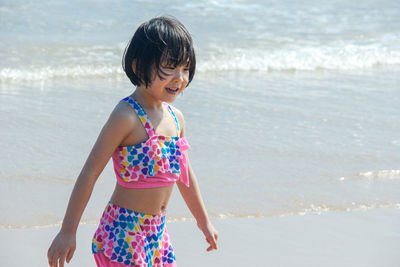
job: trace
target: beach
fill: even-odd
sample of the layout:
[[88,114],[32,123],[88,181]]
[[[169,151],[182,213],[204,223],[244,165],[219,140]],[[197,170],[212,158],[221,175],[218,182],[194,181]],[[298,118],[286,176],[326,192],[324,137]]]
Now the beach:
[[[343,0],[332,2],[302,1],[232,1],[220,0],[192,1],[171,0],[163,1],[119,0],[114,2],[72,1],[4,1],[0,3],[0,190],[0,266],[45,266],[47,249],[60,227],[73,186],[100,131],[117,103],[135,90],[122,69],[121,62],[125,47],[137,26],[154,16],[171,15],[183,22],[194,39],[197,61],[195,78],[173,104],[185,116],[185,134],[191,147],[188,151],[191,164],[196,174],[209,216],[220,233],[220,250],[206,253],[206,243],[177,189],[173,193],[167,208],[168,229],[175,248],[179,266],[304,266],[399,267],[400,261],[397,251],[400,237],[400,123],[400,6],[397,0],[369,1],[363,0],[356,4]],[[69,266],[94,266],[90,248],[91,237],[117,182],[111,160],[100,175],[81,220],[76,254]]]
[[[178,266],[189,266],[193,267],[208,266],[212,267],[223,266],[248,266],[263,267],[272,266],[287,267],[292,266],[307,267],[311,266],[342,267],[399,267],[400,257],[398,250],[398,245],[400,241],[400,209],[381,209],[375,210],[344,212],[330,212],[319,214],[310,214],[302,216],[288,216],[276,218],[231,218],[212,220],[220,234],[218,251],[206,252],[206,242],[194,222],[170,222],[167,226],[174,243]],[[60,227],[48,227],[39,229],[0,230],[0,248],[8,253],[2,253],[1,266],[24,266],[28,263],[32,266],[46,266],[47,261],[46,256],[48,244]],[[71,262],[67,266],[75,267],[88,266],[96,266],[90,250],[91,244],[90,240],[96,228],[96,225],[80,225],[77,235],[78,247]],[[23,257],[18,256],[21,252],[25,253]]]

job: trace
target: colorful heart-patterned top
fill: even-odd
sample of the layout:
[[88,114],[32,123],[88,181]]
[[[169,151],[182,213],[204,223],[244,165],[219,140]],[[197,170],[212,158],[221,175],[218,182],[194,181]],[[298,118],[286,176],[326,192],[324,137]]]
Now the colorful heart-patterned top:
[[169,186],[179,180],[189,187],[189,183],[187,157],[185,151],[190,148],[186,138],[180,136],[180,128],[177,118],[170,105],[164,103],[167,107],[175,122],[179,136],[167,136],[157,135],[151,122],[144,110],[136,100],[131,97],[127,97],[122,100],[128,103],[135,111],[143,125],[149,137],[145,142],[130,146],[123,146],[117,147],[112,156],[115,171],[118,183],[124,187],[133,188],[147,188]]

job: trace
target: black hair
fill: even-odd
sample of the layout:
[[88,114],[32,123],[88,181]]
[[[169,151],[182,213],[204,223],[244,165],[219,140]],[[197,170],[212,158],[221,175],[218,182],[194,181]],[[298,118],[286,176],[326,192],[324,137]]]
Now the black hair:
[[[166,17],[156,17],[140,25],[134,34],[131,40],[127,46],[124,53],[122,63],[123,68],[130,81],[136,86],[145,85],[146,87],[150,84],[154,74],[152,71],[155,68],[157,76],[161,79],[168,75],[161,70],[161,64],[176,66],[183,65],[189,67],[189,80],[188,85],[192,81],[195,72],[196,60],[192,39],[190,34],[183,24],[174,18]],[[135,60],[135,73],[132,68],[132,64]]]

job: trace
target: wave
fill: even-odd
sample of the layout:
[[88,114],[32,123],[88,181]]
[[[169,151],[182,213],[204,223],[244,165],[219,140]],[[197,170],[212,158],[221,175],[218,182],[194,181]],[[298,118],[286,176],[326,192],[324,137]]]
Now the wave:
[[229,218],[269,218],[291,216],[301,216],[311,214],[320,214],[328,212],[337,211],[347,212],[356,211],[379,209],[400,209],[400,203],[372,203],[368,204],[362,203],[351,202],[349,206],[345,206],[325,205],[316,205],[312,204],[308,207],[302,208],[294,211],[286,212],[279,214],[252,214],[242,215],[229,213],[225,214],[219,214],[213,217],[222,219]]
[[234,49],[225,49],[212,53],[203,61],[200,60],[199,67],[200,71],[262,71],[266,72],[273,71],[291,71],[296,70],[305,71],[328,70],[351,70],[368,69],[381,66],[390,65],[400,65],[400,50],[392,50],[388,48],[375,45],[365,46],[349,45],[339,46],[321,47],[291,47],[283,49],[277,49],[269,51],[262,49],[254,49],[250,50],[238,48]]
[[59,177],[44,175],[31,176],[29,175],[0,175],[0,180],[2,180],[6,182],[11,181],[24,181],[41,182],[48,183],[67,184],[72,184],[76,181],[75,180],[68,178]]
[[[377,209],[400,209],[400,203],[373,203],[369,204],[359,203],[352,202],[350,206],[319,205],[314,205],[312,203],[309,207],[300,209],[294,211],[277,214],[244,214],[224,213],[214,214],[210,213],[210,216],[215,219],[223,219],[254,218],[273,218],[291,216],[302,216],[310,214],[320,214],[335,211],[347,212],[356,211],[363,211]],[[57,222],[45,224],[33,225],[2,224],[0,224],[0,229],[40,229],[54,227],[60,227],[62,222],[58,220]],[[171,218],[171,217],[166,220],[170,223],[177,222],[192,222],[195,220],[191,217],[181,217]],[[82,220],[79,224],[97,225],[99,222],[98,218],[97,220]]]
[[97,66],[99,65],[81,65],[58,67],[34,67],[27,69],[8,68],[4,68],[0,70],[0,81],[38,81],[49,80],[57,78],[72,78],[87,77],[87,78],[99,76],[100,77],[113,77],[122,76],[123,72],[121,66],[117,66],[109,64],[110,65]]
[[374,180],[387,180],[400,179],[400,170],[378,170],[380,171],[375,171],[361,172],[349,177],[342,177],[338,179],[341,181],[357,179],[373,181]]
[[[202,50],[199,57],[197,71],[201,73],[224,71],[257,71],[261,72],[282,71],[290,71],[349,70],[361,70],[374,68],[382,66],[400,66],[400,50],[391,49],[382,44],[366,45],[338,44],[330,46],[292,45],[282,48],[275,47],[266,49],[258,48],[225,48],[211,46]],[[12,67],[4,62],[0,68],[0,81],[41,81],[62,78],[77,78],[104,77],[121,79],[124,75],[118,54],[122,54],[121,47],[109,47],[95,48],[65,48],[69,55],[60,62],[60,49],[54,52],[46,48],[47,53],[36,64],[25,67]]]

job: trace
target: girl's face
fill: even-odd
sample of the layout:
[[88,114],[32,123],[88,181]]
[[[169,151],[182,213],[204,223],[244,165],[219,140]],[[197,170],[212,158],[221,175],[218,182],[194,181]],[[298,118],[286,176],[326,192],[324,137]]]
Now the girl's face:
[[[182,65],[178,66],[168,65],[162,65],[160,67],[162,79],[153,71],[153,78],[149,86],[144,89],[154,97],[154,98],[164,102],[170,103],[174,101],[179,94],[185,89],[188,83],[189,79],[189,67]],[[167,75],[163,75],[164,72]]]

